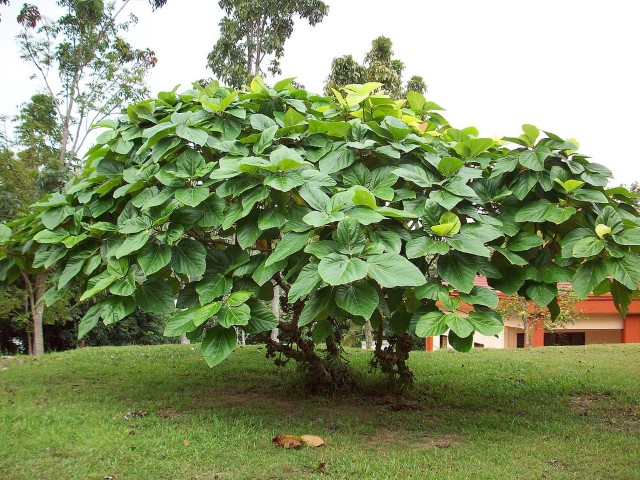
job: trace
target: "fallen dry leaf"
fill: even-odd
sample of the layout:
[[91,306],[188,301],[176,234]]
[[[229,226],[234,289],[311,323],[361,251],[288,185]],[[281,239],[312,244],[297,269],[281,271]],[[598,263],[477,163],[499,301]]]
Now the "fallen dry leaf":
[[284,471],[286,474],[290,474],[292,473],[292,469],[288,467],[284,467]]
[[129,435],[136,435],[136,430],[134,429],[129,431]]
[[188,446],[190,445],[190,441],[187,439],[186,438],[183,442],[184,446]]
[[299,436],[279,434],[272,439],[272,443],[277,446],[281,446],[286,449],[295,448],[300,448],[302,445],[302,438]]
[[319,472],[324,473],[325,473],[326,464],[324,462],[320,462],[318,468]]
[[321,437],[312,435],[303,435],[299,438],[301,438],[302,442],[311,447],[318,447],[325,444],[324,440]]

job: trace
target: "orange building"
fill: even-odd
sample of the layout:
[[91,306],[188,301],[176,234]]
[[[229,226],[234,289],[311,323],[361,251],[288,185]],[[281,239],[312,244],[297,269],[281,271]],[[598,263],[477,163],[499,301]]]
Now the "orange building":
[[[633,300],[626,316],[623,320],[615,308],[611,294],[606,294],[599,296],[589,295],[586,299],[577,303],[576,308],[585,314],[586,318],[561,329],[556,329],[552,332],[546,332],[542,325],[537,325],[534,329],[532,340],[532,347],[556,345],[579,345],[621,343],[640,343],[640,299]],[[489,337],[475,333],[474,338],[474,347],[479,348],[522,348],[524,344],[524,329],[521,321],[517,319],[503,318],[505,330],[496,337]],[[431,351],[436,349],[449,347],[446,334],[438,337],[431,337],[426,339],[426,350]],[[479,277],[475,280],[477,285],[487,286],[486,279]],[[504,298],[504,294],[498,292],[498,296]]]

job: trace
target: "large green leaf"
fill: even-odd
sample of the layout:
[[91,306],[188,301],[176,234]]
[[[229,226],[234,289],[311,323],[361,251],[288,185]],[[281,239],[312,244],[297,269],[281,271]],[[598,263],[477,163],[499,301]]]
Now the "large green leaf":
[[175,193],[175,198],[181,202],[187,205],[192,207],[196,207],[205,201],[209,197],[210,193],[208,187],[204,186],[197,187],[189,187],[178,189]]
[[268,331],[278,326],[278,321],[271,309],[265,306],[264,303],[256,299],[249,299],[246,304],[250,307],[250,318],[248,324],[242,327],[247,333],[252,334]]
[[504,326],[499,315],[495,312],[488,312],[474,311],[469,314],[468,319],[473,326],[474,330],[483,335],[490,336],[497,335],[502,332]]
[[250,307],[246,304],[242,304],[237,306],[226,306],[221,309],[218,315],[218,321],[223,327],[227,328],[233,326],[240,326],[247,325],[251,317]]
[[78,340],[82,339],[83,337],[97,325],[100,319],[101,306],[100,304],[96,304],[89,309],[82,318],[79,323],[78,328]]
[[302,249],[306,244],[310,237],[310,233],[298,233],[290,232],[285,235],[278,243],[274,251],[268,258],[265,264],[267,266],[272,265],[279,261],[287,259],[288,257]]
[[609,274],[615,279],[630,290],[637,290],[640,283],[640,256],[630,253],[621,258],[613,258],[607,261],[607,265],[609,270]]
[[160,280],[148,280],[137,289],[135,296],[137,306],[142,310],[146,312],[163,313],[171,313],[174,309],[174,295],[173,291],[168,283]]
[[100,316],[102,317],[104,325],[109,325],[117,322],[124,318],[135,310],[136,306],[135,302],[133,298],[117,297],[110,297],[100,302]]
[[463,292],[459,294],[459,298],[465,302],[474,305],[482,305],[490,307],[498,307],[499,299],[497,295],[492,289],[481,286],[474,286],[468,294]]
[[85,252],[74,256],[69,259],[66,264],[64,269],[61,274],[58,281],[58,289],[62,289],[73,279],[80,273],[90,252]]
[[233,351],[237,343],[237,334],[233,328],[225,328],[219,325],[217,325],[208,330],[201,344],[201,352],[205,360],[210,367],[217,365],[229,356]]
[[418,286],[423,285],[426,281],[424,274],[412,263],[404,257],[394,253],[382,253],[384,254],[373,255],[367,258],[369,273],[373,279],[377,281],[380,286],[386,288]]
[[614,240],[621,245],[628,245],[635,246],[640,245],[640,227],[637,227],[622,231],[619,235],[614,236]]
[[338,252],[350,255],[355,255],[360,253],[363,251],[365,244],[365,237],[358,221],[354,219],[346,219],[341,221],[338,225],[336,233],[336,240],[339,248]]
[[450,313],[445,315],[445,321],[450,330],[460,337],[466,337],[472,334],[474,330],[473,324],[467,319],[454,313]]
[[466,337],[461,337],[457,335],[454,331],[450,331],[448,337],[448,341],[451,346],[457,351],[462,352],[466,352],[470,351],[473,347],[473,334]]
[[462,292],[467,293],[471,292],[473,287],[476,274],[476,269],[474,263],[469,257],[459,255],[451,254],[439,257],[437,264],[438,271],[442,278],[456,289]]
[[446,316],[443,312],[439,311],[433,311],[418,315],[415,332],[418,337],[430,337],[439,336],[445,333],[448,329],[446,321]]
[[429,255],[441,254],[440,255],[446,254],[449,250],[448,243],[437,241],[429,237],[419,237],[406,242],[406,254],[408,259],[423,257]]
[[606,263],[602,260],[595,260],[582,264],[576,271],[572,280],[572,286],[575,293],[579,298],[584,298],[591,292],[608,276],[609,272]]
[[337,306],[353,315],[360,316],[369,319],[373,313],[379,302],[379,299],[375,288],[366,282],[359,282],[348,285],[342,285],[336,290],[335,301]]
[[315,292],[305,304],[298,321],[298,326],[301,327],[306,325],[316,320],[320,320],[326,318],[328,309],[330,305],[333,293],[332,288],[325,288]]
[[310,263],[305,265],[298,275],[294,283],[291,284],[287,297],[289,303],[295,303],[297,300],[302,299],[314,291],[321,282],[321,278],[318,272],[318,263]]
[[149,240],[151,233],[150,231],[143,231],[131,236],[127,237],[122,244],[116,251],[116,258],[120,258],[136,252],[146,245]]
[[358,280],[364,278],[369,271],[366,263],[361,259],[336,253],[333,253],[322,258],[318,266],[318,273],[323,280],[331,285],[340,285]]
[[192,239],[185,239],[172,248],[172,257],[170,263],[174,271],[193,277],[203,276],[206,268],[206,250],[202,244]]
[[216,299],[228,294],[231,290],[232,286],[232,280],[219,273],[205,276],[203,279],[196,284],[196,291],[199,297],[200,303],[204,305],[209,303]]
[[527,296],[540,306],[545,306],[549,304],[558,295],[557,286],[543,283],[536,283],[529,286],[526,290]]
[[170,263],[171,257],[171,250],[169,246],[165,245],[161,245],[154,243],[147,243],[138,253],[137,260],[145,275],[150,275],[160,270]]
[[210,304],[202,306],[196,306],[179,312],[170,319],[165,326],[164,336],[178,336],[193,331],[199,326],[203,324],[220,310],[221,306],[221,302],[215,302]]

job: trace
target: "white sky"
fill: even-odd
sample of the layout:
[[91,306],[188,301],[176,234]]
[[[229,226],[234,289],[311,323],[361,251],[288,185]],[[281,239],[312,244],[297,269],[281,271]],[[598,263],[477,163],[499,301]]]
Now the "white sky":
[[[519,135],[521,123],[530,123],[566,138],[575,138],[581,143],[580,151],[610,168],[615,176],[614,184],[640,180],[637,116],[640,111],[640,3],[633,0],[538,0],[534,2],[507,0],[413,0],[325,0],[330,6],[329,14],[322,23],[313,28],[301,22],[286,45],[282,77],[294,76],[310,90],[320,92],[334,57],[351,53],[360,62],[374,37],[385,35],[393,39],[395,56],[406,63],[405,79],[415,74],[423,76],[429,86],[428,97],[448,110],[444,114],[458,129],[474,124],[484,136]],[[194,80],[211,76],[205,66],[207,54],[217,39],[221,13],[215,0],[172,0],[161,10],[152,14],[146,0],[134,0],[134,9],[141,20],[128,37],[136,47],[149,47],[157,53],[159,63],[148,78],[151,91],[169,90],[179,83],[186,89]],[[39,84],[28,80],[32,70],[18,58],[14,39],[17,29],[14,19],[23,0],[12,0],[10,7],[1,7],[0,42],[0,113],[15,114],[16,105],[27,100]]]

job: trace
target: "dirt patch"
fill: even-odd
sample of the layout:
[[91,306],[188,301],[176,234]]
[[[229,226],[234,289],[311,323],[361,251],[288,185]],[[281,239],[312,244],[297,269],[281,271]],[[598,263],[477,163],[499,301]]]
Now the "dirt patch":
[[414,434],[403,430],[395,430],[387,428],[379,428],[375,433],[366,435],[366,442],[372,445],[378,445],[386,447],[391,446],[396,446],[416,448],[437,448],[444,449],[459,446],[464,444],[461,438],[450,434],[440,435],[433,435],[426,432]]
[[169,419],[178,417],[179,418],[183,416],[181,413],[170,407],[160,407],[158,411],[158,416],[164,419]]
[[607,424],[618,431],[637,431],[640,427],[640,405],[631,405],[621,404],[613,400],[611,394],[603,393],[601,394],[595,394],[575,395],[571,397],[570,408],[580,416],[593,416],[604,417]]

